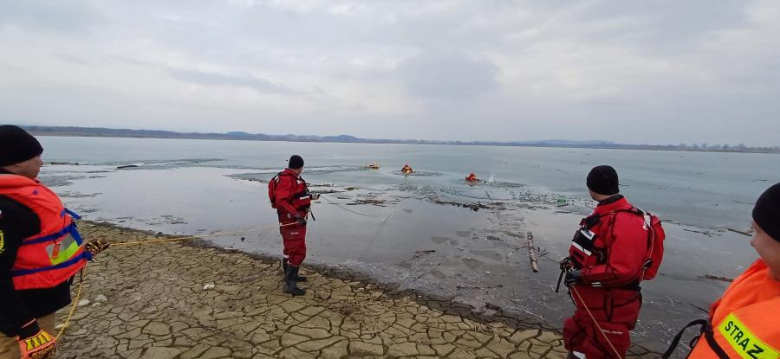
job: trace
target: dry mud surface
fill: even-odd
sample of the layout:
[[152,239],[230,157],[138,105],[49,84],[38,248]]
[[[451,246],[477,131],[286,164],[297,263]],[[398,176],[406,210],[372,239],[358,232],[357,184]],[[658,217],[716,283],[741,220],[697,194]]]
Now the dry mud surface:
[[[281,272],[277,261],[191,242],[169,243],[135,246],[116,246],[103,253],[88,266],[79,305],[60,343],[60,358],[270,358],[431,357],[462,358],[565,358],[565,351],[560,334],[537,324],[503,316],[479,317],[462,305],[421,296],[411,292],[395,292],[390,288],[347,273],[321,268],[304,267],[301,273],[309,276],[309,282],[301,285],[309,290],[305,296],[293,297],[282,292]],[[158,240],[162,237],[149,233],[100,224],[82,223],[81,230],[85,239],[105,238],[115,243],[134,241]],[[658,355],[633,347],[633,358],[652,358]],[[59,324],[63,322],[70,307],[58,313]],[[74,295],[78,288],[77,279],[73,287]]]

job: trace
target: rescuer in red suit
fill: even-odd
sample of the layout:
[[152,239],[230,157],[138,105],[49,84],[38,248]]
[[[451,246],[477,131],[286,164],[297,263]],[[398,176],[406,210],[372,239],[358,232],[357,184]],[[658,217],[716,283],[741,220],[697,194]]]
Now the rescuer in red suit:
[[276,175],[269,183],[269,194],[272,205],[277,211],[283,243],[283,260],[282,264],[285,281],[284,291],[293,295],[305,295],[305,290],[298,287],[296,283],[307,281],[306,277],[298,275],[300,267],[306,256],[306,245],[305,241],[307,220],[310,210],[312,200],[316,200],[319,196],[310,192],[305,181],[301,176],[304,164],[302,157],[293,154],[288,162],[288,168]]
[[563,331],[565,347],[569,350],[569,358],[624,358],[630,345],[629,331],[635,327],[641,306],[641,296],[639,284],[648,261],[648,228],[642,215],[637,215],[636,210],[619,192],[619,183],[616,171],[611,166],[597,166],[591,170],[587,178],[587,184],[591,197],[599,202],[592,214],[582,220],[570,247],[569,256],[562,263],[562,268],[568,270],[565,279],[576,308],[574,315],[564,321]]

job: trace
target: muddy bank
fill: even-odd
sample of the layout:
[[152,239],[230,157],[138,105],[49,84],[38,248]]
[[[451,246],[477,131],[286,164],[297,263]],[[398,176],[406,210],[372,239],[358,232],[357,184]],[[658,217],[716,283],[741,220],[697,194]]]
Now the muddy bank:
[[[320,266],[306,266],[304,272],[310,279],[306,296],[292,298],[282,293],[278,259],[215,248],[204,242],[185,242],[129,246],[114,246],[89,265],[85,278],[81,302],[61,343],[61,358],[256,358],[277,357],[300,358],[384,357],[517,358],[563,358],[565,353],[558,333],[546,330],[541,324],[496,313],[476,315],[468,306],[382,285],[349,271]],[[82,223],[81,228],[85,239],[107,238],[115,243],[156,240],[162,237],[152,233],[93,223]],[[632,357],[650,358],[658,356],[636,347]],[[68,310],[63,310],[58,316],[61,322]]]

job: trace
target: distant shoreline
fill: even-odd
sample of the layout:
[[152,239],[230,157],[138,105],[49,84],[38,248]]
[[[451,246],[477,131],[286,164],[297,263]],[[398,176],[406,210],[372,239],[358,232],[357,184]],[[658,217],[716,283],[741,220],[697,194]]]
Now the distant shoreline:
[[394,144],[441,145],[516,147],[565,148],[664,151],[693,152],[748,153],[759,153],[776,154],[780,153],[780,147],[754,147],[721,145],[706,147],[701,147],[697,145],[644,145],[622,144],[605,141],[582,141],[560,140],[509,142],[487,141],[441,141],[419,140],[367,139],[347,135],[331,136],[297,135],[277,135],[253,134],[242,132],[214,133],[185,133],[169,131],[119,129],[76,127],[37,126],[22,126],[35,135],[40,136],[63,137],[86,137],[186,139],[225,140],[291,142],[338,143]]

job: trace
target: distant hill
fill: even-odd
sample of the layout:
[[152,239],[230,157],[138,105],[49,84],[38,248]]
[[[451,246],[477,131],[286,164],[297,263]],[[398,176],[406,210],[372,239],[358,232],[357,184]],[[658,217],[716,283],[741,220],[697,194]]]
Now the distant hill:
[[661,150],[736,152],[761,153],[780,153],[780,147],[748,147],[742,144],[734,145],[683,144],[673,145],[622,144],[608,141],[591,140],[585,141],[557,139],[538,141],[437,141],[408,139],[404,140],[392,139],[366,139],[348,135],[327,136],[305,135],[271,135],[259,133],[254,134],[240,131],[221,133],[176,132],[172,131],[117,129],[92,127],[54,126],[22,126],[33,134],[41,136],[119,137],[144,138],[197,139],[264,141],[310,142],[395,144],[468,145],[503,146],[545,147],[608,149]]
[[240,140],[267,141],[321,142],[369,143],[374,142],[382,143],[391,142],[405,142],[394,140],[367,140],[348,135],[330,136],[298,135],[269,135],[259,133],[255,134],[239,131],[235,131],[224,133],[205,133],[150,130],[113,129],[109,128],[61,126],[21,126],[36,135],[47,136],[72,136],[95,137],[123,137],[146,138],[203,139]]

